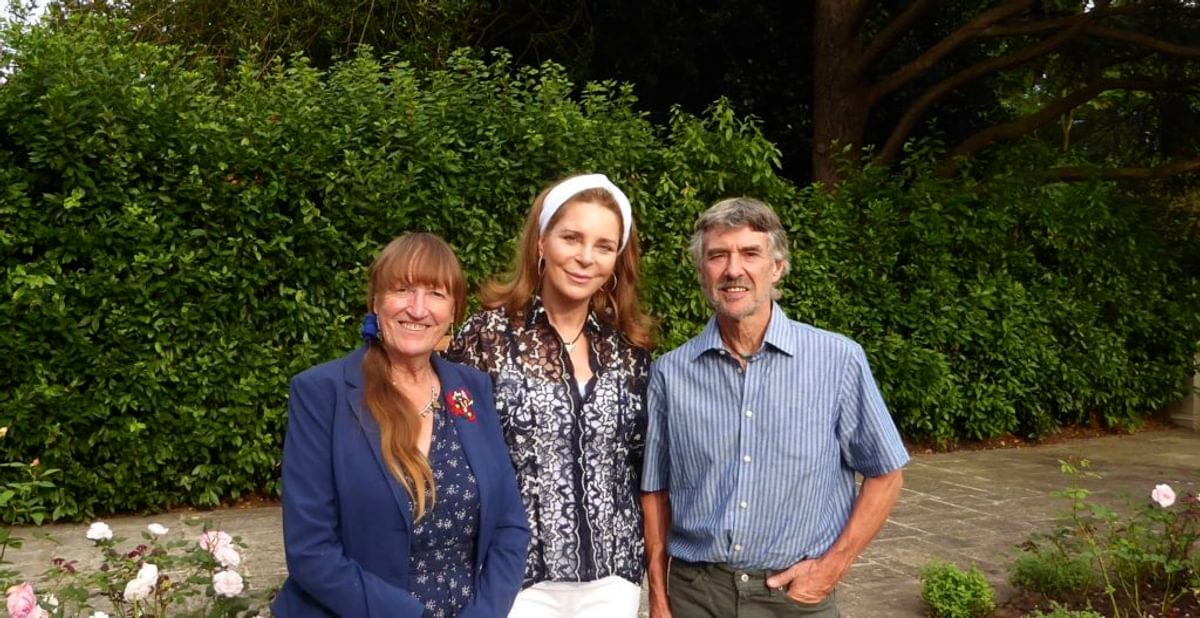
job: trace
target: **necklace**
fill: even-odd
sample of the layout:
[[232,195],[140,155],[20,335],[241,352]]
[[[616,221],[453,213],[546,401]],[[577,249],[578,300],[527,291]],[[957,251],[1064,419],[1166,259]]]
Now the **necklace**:
[[418,416],[425,418],[431,415],[436,408],[437,398],[437,392],[434,383],[431,378],[430,385],[430,399],[420,411]]
[[580,330],[574,338],[569,342],[568,342],[560,336],[560,338],[567,353],[571,354],[577,343],[584,331],[586,326],[586,321],[585,324]]
[[723,333],[720,337],[727,350],[739,357],[744,361],[748,361],[752,359],[757,352],[757,350],[746,353],[740,351],[728,341]]
[[[426,418],[432,414],[437,408],[437,394],[436,383],[433,377],[433,373],[431,369],[430,374],[429,388],[430,390],[430,398],[424,406],[419,410],[418,415],[422,418]],[[395,389],[400,390],[399,382],[394,378],[390,381]]]

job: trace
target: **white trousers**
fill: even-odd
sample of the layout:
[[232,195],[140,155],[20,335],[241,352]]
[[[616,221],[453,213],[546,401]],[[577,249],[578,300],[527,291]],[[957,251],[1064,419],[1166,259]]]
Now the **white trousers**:
[[523,590],[517,596],[508,618],[636,618],[641,598],[640,587],[616,575],[589,582],[541,582]]

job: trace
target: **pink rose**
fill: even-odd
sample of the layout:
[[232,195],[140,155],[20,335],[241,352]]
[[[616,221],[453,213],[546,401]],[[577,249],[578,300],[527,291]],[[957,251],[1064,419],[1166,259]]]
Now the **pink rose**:
[[32,585],[26,582],[10,587],[7,591],[7,608],[10,618],[33,618],[41,614]]
[[219,548],[231,546],[233,541],[231,536],[223,531],[214,530],[205,532],[199,538],[198,543],[201,548],[214,554]]
[[218,547],[212,554],[219,564],[226,568],[235,568],[240,566],[241,560],[239,552],[231,545],[227,545],[222,547]]
[[1174,504],[1176,498],[1176,494],[1170,486],[1165,484],[1160,484],[1155,487],[1151,493],[1151,498],[1163,508],[1167,508]]
[[220,596],[231,597],[239,595],[243,591],[244,585],[242,577],[235,571],[225,570],[214,574],[212,580],[215,593]]

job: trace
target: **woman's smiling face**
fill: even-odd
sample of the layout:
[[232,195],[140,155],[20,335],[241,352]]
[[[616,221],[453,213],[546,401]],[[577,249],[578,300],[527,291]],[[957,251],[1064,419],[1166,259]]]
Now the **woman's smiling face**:
[[390,353],[405,357],[427,356],[434,350],[436,345],[448,331],[452,323],[455,309],[452,294],[442,287],[419,283],[407,284],[401,281],[377,297],[374,309],[378,319],[381,340]]
[[570,201],[557,214],[556,220],[539,241],[539,248],[546,265],[542,278],[542,294],[560,301],[575,302],[587,302],[611,277],[619,254],[621,234],[621,221],[618,214],[604,205],[589,201]]

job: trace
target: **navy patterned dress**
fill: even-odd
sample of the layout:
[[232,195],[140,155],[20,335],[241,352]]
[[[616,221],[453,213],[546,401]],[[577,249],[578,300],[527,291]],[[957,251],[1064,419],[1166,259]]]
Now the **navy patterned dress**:
[[458,615],[474,593],[472,570],[480,507],[476,478],[470,469],[454,426],[440,405],[433,413],[433,433],[428,457],[436,485],[436,497],[432,509],[414,526],[408,584],[411,594],[425,606],[424,618],[452,618]]

